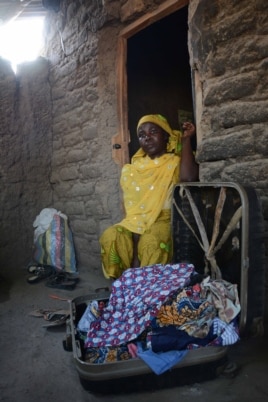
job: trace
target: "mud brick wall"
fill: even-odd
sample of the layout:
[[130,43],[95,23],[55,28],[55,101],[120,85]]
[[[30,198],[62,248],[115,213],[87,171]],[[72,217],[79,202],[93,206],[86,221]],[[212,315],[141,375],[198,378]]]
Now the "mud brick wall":
[[[26,263],[31,257],[33,233],[32,222],[43,207],[54,207],[67,215],[73,232],[79,266],[96,273],[100,273],[100,253],[98,239],[104,228],[120,219],[122,215],[121,200],[118,180],[121,168],[113,162],[111,140],[118,131],[118,123],[116,69],[118,35],[122,29],[147,13],[154,11],[165,2],[147,0],[79,1],[63,0],[59,13],[49,12],[46,22],[46,46],[43,57],[36,62],[22,65],[16,77],[7,63],[0,61],[0,87],[1,95],[0,116],[1,148],[0,263]],[[198,139],[197,157],[200,164],[200,180],[205,181],[235,181],[255,187],[259,193],[267,230],[268,214],[268,131],[267,127],[268,85],[267,76],[268,46],[268,5],[260,0],[219,1],[191,0],[189,4],[189,45],[190,61],[196,80],[195,98],[197,117]]]
[[51,174],[50,179],[53,195],[53,206],[66,214],[69,218],[74,237],[78,262],[92,271],[100,272],[100,256],[99,235],[110,222],[118,220],[122,213],[119,200],[119,185],[118,181],[119,167],[112,161],[111,138],[117,131],[116,88],[115,74],[117,39],[119,24],[109,24],[104,28],[104,24],[109,18],[101,2],[77,2],[67,1],[62,4],[61,13],[52,14],[48,22],[47,31],[48,44],[47,49],[47,57],[50,61],[51,101],[53,105],[53,153],[51,157]]
[[255,188],[259,196],[265,221],[266,256],[268,248],[268,194],[267,190],[268,164],[268,78],[267,74],[268,52],[268,4],[260,0],[254,1],[216,1],[210,2],[194,0],[189,3],[189,47],[192,67],[196,75],[196,104],[198,119],[198,132],[199,140],[197,157],[200,164],[200,181],[231,181]]
[[30,258],[32,253],[33,237],[33,229],[32,224],[38,211],[51,204],[52,194],[49,178],[51,171],[52,137],[51,117],[52,109],[50,87],[48,78],[49,72],[47,60],[41,58],[34,63],[27,63],[19,67],[16,77],[8,62],[0,59],[0,92],[1,96],[0,109],[0,183],[1,187],[0,198],[0,267],[18,264]]

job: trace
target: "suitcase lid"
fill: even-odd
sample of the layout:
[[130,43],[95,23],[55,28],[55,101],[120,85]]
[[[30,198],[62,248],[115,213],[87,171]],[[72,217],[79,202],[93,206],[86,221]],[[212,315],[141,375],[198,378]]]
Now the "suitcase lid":
[[211,275],[211,279],[223,279],[238,286],[241,309],[239,325],[241,332],[247,323],[247,297],[249,260],[248,255],[248,200],[246,191],[240,184],[228,182],[214,183],[195,182],[197,183],[181,183],[175,186],[173,194],[172,211],[173,257],[175,262],[189,262],[193,263],[197,272],[201,274]]

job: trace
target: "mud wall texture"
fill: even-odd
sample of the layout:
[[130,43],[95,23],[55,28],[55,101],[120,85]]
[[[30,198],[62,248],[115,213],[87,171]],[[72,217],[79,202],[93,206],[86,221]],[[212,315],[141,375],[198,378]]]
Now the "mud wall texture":
[[27,63],[20,67],[16,76],[7,61],[0,60],[0,92],[1,96],[0,109],[0,183],[1,187],[0,198],[0,266],[15,265],[31,257],[33,241],[33,229],[32,224],[38,211],[52,203],[52,193],[49,178],[51,171],[52,139],[51,114],[52,109],[50,87],[48,77],[49,73],[48,64],[45,59],[40,59],[34,63]]
[[236,182],[256,189],[264,216],[266,253],[268,249],[268,193],[267,189],[268,157],[268,80],[267,72],[268,54],[268,5],[261,0],[251,1],[217,1],[209,2],[197,0],[192,0],[189,7],[189,42],[190,62],[196,77],[196,106],[199,139],[197,156],[200,166],[200,180],[209,182],[218,181],[225,181]]
[[[121,198],[119,184],[120,167],[113,161],[111,139],[118,131],[118,103],[116,66],[118,35],[123,28],[163,5],[163,1],[136,0],[120,1],[82,0],[78,1],[62,0],[60,12],[49,12],[46,22],[46,45],[43,56],[36,62],[23,65],[16,76],[5,62],[0,64],[1,116],[1,198],[0,213],[1,235],[1,265],[16,256],[16,261],[26,261],[31,258],[33,233],[32,222],[43,207],[54,207],[67,215],[73,232],[79,266],[100,273],[100,252],[98,240],[101,233],[107,226],[120,220],[122,216]],[[234,181],[255,187],[259,195],[266,224],[268,220],[268,125],[268,79],[266,74],[268,58],[268,5],[260,0],[219,1],[191,0],[189,4],[189,43],[190,63],[196,79],[195,105],[198,134],[197,158],[200,165],[200,181]]]
[[100,234],[107,225],[120,219],[122,213],[119,195],[119,168],[112,160],[111,138],[117,131],[116,69],[117,39],[120,25],[118,5],[115,1],[115,17],[109,15],[109,10],[103,6],[101,1],[63,1],[60,13],[54,14],[48,19],[46,56],[50,64],[51,99],[53,111],[52,125],[53,129],[53,152],[51,156],[51,172],[50,181],[52,189],[53,206],[68,215],[74,237],[78,263],[91,270],[100,272],[100,248],[98,240]]

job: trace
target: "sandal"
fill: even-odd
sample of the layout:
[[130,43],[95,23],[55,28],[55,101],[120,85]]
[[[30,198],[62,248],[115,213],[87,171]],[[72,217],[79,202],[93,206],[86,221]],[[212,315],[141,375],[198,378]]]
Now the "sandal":
[[43,279],[50,277],[55,271],[54,268],[48,265],[41,266],[36,266],[34,270],[34,265],[31,265],[28,269],[29,272],[33,273],[33,276],[29,277],[27,280],[30,284],[36,283]]
[[39,310],[35,310],[29,313],[30,316],[39,318],[43,318],[47,321],[49,321],[55,317],[56,316],[69,315],[69,310],[61,309],[37,309]]
[[56,326],[60,326],[66,324],[67,318],[68,320],[69,315],[56,315],[58,316],[54,316],[53,319],[47,324],[41,326],[44,328],[52,327]]
[[38,267],[38,265],[32,264],[31,264],[27,267],[27,271],[32,274],[35,272]]
[[57,326],[65,324],[70,315],[70,314],[69,310],[57,309],[59,310],[48,310],[41,309],[33,311],[28,315],[35,317],[43,317],[44,319],[45,320],[50,322],[47,324],[42,325],[42,327],[46,327]]
[[54,275],[50,277],[46,283],[47,288],[48,287],[62,289],[69,290],[73,290],[79,280],[80,279],[76,277],[72,277],[65,272],[61,272]]
[[41,318],[43,317],[44,318],[49,314],[54,313],[58,311],[57,309],[47,309],[49,310],[43,309],[38,309],[36,310],[35,310],[29,313],[29,315],[34,317]]
[[50,312],[44,315],[44,319],[50,323],[43,325],[41,326],[45,328],[49,327],[54,326],[59,326],[65,324],[70,315],[70,312],[67,310],[58,310],[60,311]]
[[44,264],[38,264],[32,263],[34,264],[29,264],[27,268],[27,271],[32,274],[34,273],[39,269],[43,267],[44,268],[51,268],[55,269],[52,266]]

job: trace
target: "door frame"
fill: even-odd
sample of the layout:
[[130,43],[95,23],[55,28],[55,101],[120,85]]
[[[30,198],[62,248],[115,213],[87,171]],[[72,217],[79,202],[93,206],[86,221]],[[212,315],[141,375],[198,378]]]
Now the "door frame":
[[138,32],[165,17],[173,13],[183,7],[189,4],[190,0],[167,0],[156,9],[151,12],[147,13],[136,21],[123,29],[119,34],[118,40],[117,59],[116,73],[117,77],[117,102],[118,124],[118,133],[112,137],[112,157],[115,162],[122,167],[125,163],[129,163],[129,154],[128,145],[130,140],[130,136],[128,128],[128,99],[127,76],[127,40]]

